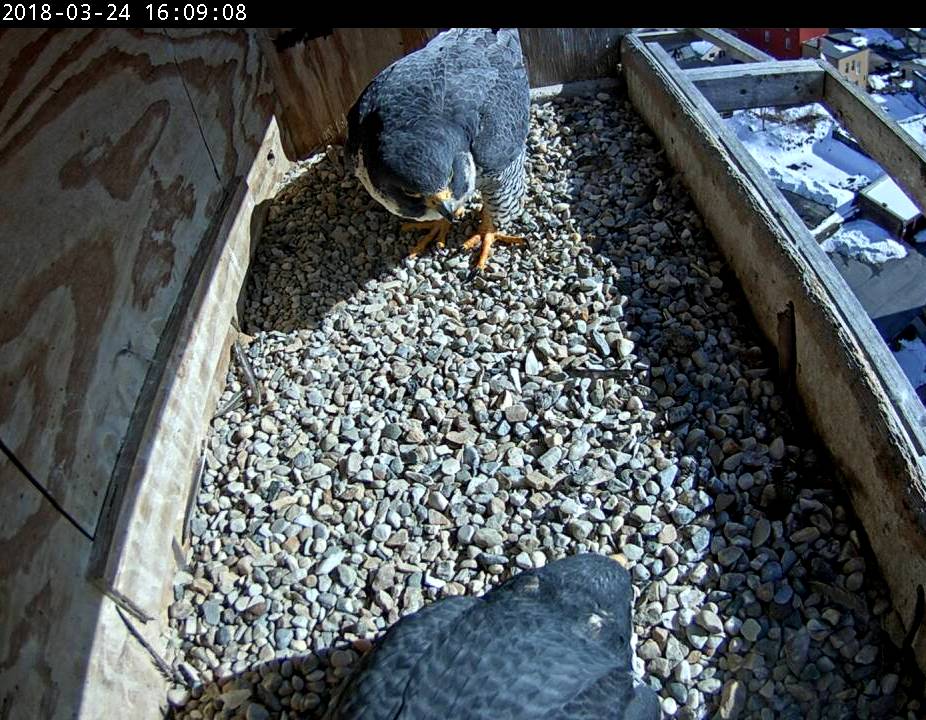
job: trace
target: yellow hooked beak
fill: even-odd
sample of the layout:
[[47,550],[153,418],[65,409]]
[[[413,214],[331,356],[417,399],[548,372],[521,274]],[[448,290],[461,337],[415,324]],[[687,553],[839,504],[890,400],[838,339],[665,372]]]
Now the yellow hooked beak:
[[464,211],[462,206],[454,208],[452,194],[449,188],[444,188],[433,195],[425,199],[425,203],[428,207],[436,210],[449,221],[461,216]]

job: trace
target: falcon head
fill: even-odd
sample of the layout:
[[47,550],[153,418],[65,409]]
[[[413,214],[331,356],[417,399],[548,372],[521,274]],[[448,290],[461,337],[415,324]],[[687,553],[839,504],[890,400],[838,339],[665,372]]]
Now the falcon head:
[[356,158],[356,174],[372,196],[394,214],[414,220],[437,220],[442,217],[451,221],[463,214],[463,207],[475,190],[476,174],[474,162],[464,130],[452,124],[424,119],[412,124],[385,132],[375,118],[368,118],[374,122],[365,123]]

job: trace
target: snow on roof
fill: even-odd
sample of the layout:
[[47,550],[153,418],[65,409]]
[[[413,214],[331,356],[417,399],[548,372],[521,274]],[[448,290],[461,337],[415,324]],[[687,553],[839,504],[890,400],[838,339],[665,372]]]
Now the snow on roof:
[[868,80],[869,85],[872,89],[877,91],[882,90],[889,85],[887,81],[876,75],[869,75]]
[[861,194],[884,207],[893,214],[905,221],[909,221],[920,215],[920,211],[903,191],[890,177],[885,175],[863,190]]
[[701,40],[697,40],[690,43],[690,46],[693,51],[702,57],[713,51],[720,50],[715,45],[707,41]]
[[777,186],[834,209],[841,207],[853,201],[856,190],[883,175],[883,171],[877,163],[832,137],[835,122],[821,105],[815,104],[776,112],[764,121],[753,112],[736,112],[727,122],[739,139]]
[[874,94],[870,96],[874,101],[880,104],[887,114],[893,119],[899,121],[915,115],[926,113],[926,107],[920,103],[912,93],[898,93],[889,95]]
[[862,48],[844,44],[826,36],[809,39],[805,44],[819,49],[822,55],[833,58],[840,59],[852,54],[859,53]]
[[854,47],[859,48],[863,48],[868,46],[868,39],[863,36],[857,36],[852,38],[851,38],[850,42]]
[[838,231],[821,243],[821,248],[828,253],[835,252],[870,264],[877,265],[895,259],[906,257],[907,253],[905,246],[892,237],[886,229],[867,220],[855,220],[844,224]]
[[884,171],[876,161],[850,147],[830,134],[814,143],[812,149],[813,153],[847,175],[852,177],[861,176],[870,183],[883,175]]
[[900,339],[899,343],[900,347],[892,353],[915,389],[926,383],[926,345],[921,338],[916,337],[911,340]]
[[811,234],[815,237],[817,237],[835,225],[837,228],[845,222],[846,217],[838,211],[835,211],[818,224],[815,228],[811,229]]
[[867,39],[870,44],[874,46],[882,45],[894,49],[902,49],[905,47],[904,43],[882,28],[850,28]]
[[926,147],[926,115],[918,115],[899,121],[900,127],[904,130],[919,144]]
[[918,244],[922,243],[926,243],[926,228],[918,232],[913,235],[913,241]]

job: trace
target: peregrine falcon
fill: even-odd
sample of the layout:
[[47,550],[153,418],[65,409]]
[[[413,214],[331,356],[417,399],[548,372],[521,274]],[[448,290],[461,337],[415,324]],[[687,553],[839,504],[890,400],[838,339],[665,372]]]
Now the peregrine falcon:
[[582,553],[518,575],[480,598],[455,596],[442,599],[397,622],[379,641],[339,689],[325,716],[328,720],[371,720],[478,719],[659,720],[661,703],[649,686],[635,685],[632,672],[631,625],[632,594],[629,574],[620,564],[600,555]]
[[482,244],[476,267],[484,268],[494,242],[522,243],[524,239],[499,233],[498,229],[519,213],[525,188],[524,166],[529,120],[529,85],[517,29],[492,30],[465,28],[441,32],[424,47],[387,67],[368,85],[348,114],[347,158],[367,191],[393,214],[424,223],[404,226],[428,230],[409,255],[419,255],[435,240],[442,247],[452,220],[463,215],[463,207],[478,188],[484,202],[479,232],[464,243],[466,250]]

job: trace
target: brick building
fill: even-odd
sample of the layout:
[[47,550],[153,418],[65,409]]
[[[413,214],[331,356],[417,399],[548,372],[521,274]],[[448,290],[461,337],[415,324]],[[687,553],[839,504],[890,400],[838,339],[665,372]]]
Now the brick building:
[[802,46],[806,41],[826,34],[830,28],[727,28],[727,30],[741,39],[779,59],[799,59],[802,55]]

